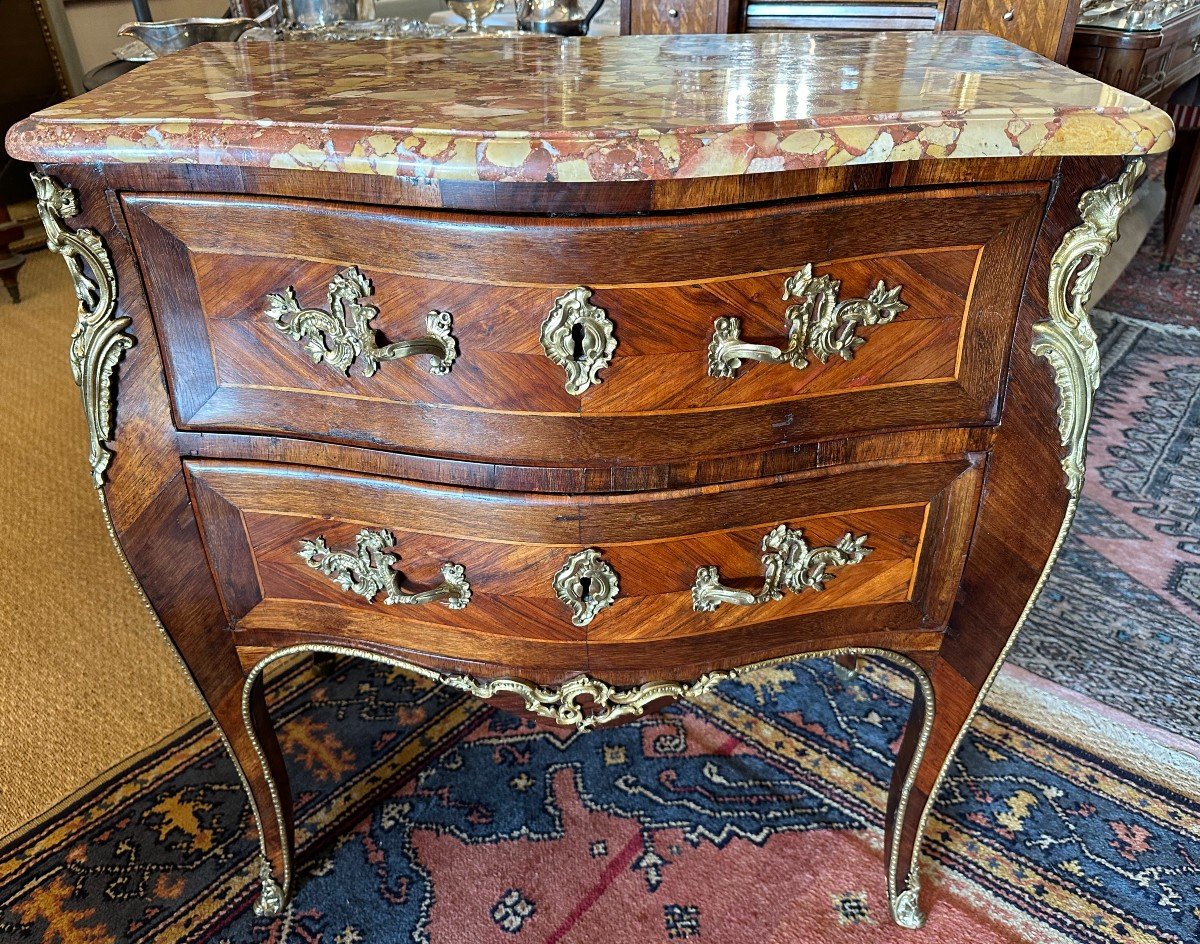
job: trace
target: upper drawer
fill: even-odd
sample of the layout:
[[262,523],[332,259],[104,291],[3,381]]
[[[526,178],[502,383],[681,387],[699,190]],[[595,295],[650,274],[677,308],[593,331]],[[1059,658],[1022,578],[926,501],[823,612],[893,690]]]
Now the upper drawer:
[[724,454],[882,429],[986,423],[994,419],[1007,350],[1046,190],[1033,184],[978,187],[795,203],[747,211],[690,213],[613,219],[497,217],[207,196],[126,196],[127,216],[161,338],[177,420],[183,428],[284,434],[449,457],[570,465],[641,464]]

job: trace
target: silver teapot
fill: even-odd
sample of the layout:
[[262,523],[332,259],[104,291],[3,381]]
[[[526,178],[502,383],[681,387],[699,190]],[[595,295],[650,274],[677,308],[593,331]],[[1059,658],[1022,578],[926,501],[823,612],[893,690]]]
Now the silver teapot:
[[585,14],[581,0],[515,0],[516,19],[519,29],[523,31],[571,36],[586,35],[592,20],[605,1],[597,0]]

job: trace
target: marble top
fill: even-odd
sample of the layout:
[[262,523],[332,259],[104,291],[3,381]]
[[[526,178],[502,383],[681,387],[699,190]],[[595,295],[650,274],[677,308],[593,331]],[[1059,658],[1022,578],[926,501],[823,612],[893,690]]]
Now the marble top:
[[571,181],[656,179],[748,174],[846,164],[937,158],[1140,154],[1164,151],[1174,136],[1169,118],[1144,101],[1076,73],[1005,41],[983,33],[793,33],[602,37],[473,37],[349,43],[206,44],[160,59],[81,97],[41,111],[9,131],[7,149],[18,158],[40,162],[163,162],[281,168],[457,180]]

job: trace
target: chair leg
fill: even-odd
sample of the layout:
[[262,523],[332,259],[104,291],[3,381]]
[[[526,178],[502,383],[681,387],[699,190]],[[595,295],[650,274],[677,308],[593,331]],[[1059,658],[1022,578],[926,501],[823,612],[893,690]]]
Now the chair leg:
[[836,656],[834,660],[834,666],[836,674],[843,682],[847,682],[855,680],[859,674],[861,663],[861,658],[853,654]]
[[14,303],[20,302],[18,274],[25,261],[25,257],[11,249],[11,244],[21,238],[24,234],[23,226],[11,220],[6,204],[0,201],[0,278]]
[[20,293],[18,277],[20,270],[26,261],[24,256],[20,254],[10,254],[6,246],[0,246],[0,280],[6,288],[13,303],[20,303]]
[[331,676],[339,661],[338,656],[323,652],[313,652],[311,656],[314,671],[317,676],[324,678]]

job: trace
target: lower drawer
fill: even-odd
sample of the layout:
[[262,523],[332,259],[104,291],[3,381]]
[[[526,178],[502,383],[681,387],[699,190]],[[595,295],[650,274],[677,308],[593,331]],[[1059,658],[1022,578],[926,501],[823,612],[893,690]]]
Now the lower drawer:
[[713,488],[596,496],[534,495],[457,489],[294,466],[192,460],[185,464],[215,579],[239,642],[341,640],[392,647],[438,660],[533,670],[665,672],[668,667],[717,661],[748,662],[802,640],[866,633],[938,630],[944,624],[957,584],[978,498],[982,456],[969,455],[896,465],[823,470]]

